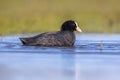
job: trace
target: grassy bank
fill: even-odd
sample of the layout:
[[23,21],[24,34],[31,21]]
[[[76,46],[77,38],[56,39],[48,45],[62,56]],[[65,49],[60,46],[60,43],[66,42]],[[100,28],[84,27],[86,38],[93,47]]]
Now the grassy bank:
[[8,34],[27,33],[32,33],[48,31],[54,31],[59,30],[60,27],[62,23],[66,20],[71,19],[76,20],[81,28],[84,32],[88,32],[107,33],[119,33],[120,31],[120,8],[119,3],[120,1],[116,0],[0,0],[0,33],[1,35]]

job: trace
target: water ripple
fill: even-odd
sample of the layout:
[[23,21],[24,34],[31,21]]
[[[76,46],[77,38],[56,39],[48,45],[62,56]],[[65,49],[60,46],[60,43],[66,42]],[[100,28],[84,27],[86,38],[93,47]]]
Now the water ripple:
[[61,53],[59,54],[64,53],[90,53],[88,54],[93,53],[119,53],[120,51],[120,40],[76,40],[75,46],[73,48],[61,47],[40,47],[36,46],[38,47],[34,46],[23,46],[18,37],[14,37],[12,36],[10,37],[3,37],[0,41],[0,52],[5,53],[7,52],[12,53]]

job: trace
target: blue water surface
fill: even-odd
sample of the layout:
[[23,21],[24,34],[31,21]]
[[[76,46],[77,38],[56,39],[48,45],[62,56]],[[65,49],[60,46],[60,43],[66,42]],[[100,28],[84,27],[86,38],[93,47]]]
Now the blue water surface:
[[28,46],[23,46],[19,39],[19,37],[28,36],[30,35],[19,35],[1,36],[0,39],[0,80],[120,80],[120,75],[119,77],[120,71],[120,34],[77,34],[76,37],[75,47],[48,47]]

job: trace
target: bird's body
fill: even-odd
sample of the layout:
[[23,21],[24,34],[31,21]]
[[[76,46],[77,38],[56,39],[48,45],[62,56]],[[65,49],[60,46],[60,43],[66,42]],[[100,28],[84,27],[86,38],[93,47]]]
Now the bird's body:
[[23,43],[24,45],[35,46],[67,46],[65,47],[69,46],[73,46],[75,41],[75,36],[73,32],[67,31],[61,31],[63,32],[59,31],[57,32],[50,32],[42,33],[33,37],[25,38],[21,38],[21,40],[25,41]]
[[62,26],[60,31],[54,32],[48,32],[42,33],[38,35],[32,37],[24,38],[20,38],[20,39],[23,44],[23,45],[30,46],[57,46],[62,47],[60,46],[68,47],[72,47],[74,45],[75,41],[75,36],[74,31],[76,30],[80,32],[81,31],[76,22],[71,20],[64,22]]

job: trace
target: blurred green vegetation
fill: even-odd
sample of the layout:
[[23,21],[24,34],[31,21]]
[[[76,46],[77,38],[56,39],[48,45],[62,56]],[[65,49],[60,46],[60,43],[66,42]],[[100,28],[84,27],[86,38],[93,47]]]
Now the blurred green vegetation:
[[55,31],[59,30],[60,27],[63,22],[70,19],[76,20],[78,23],[83,32],[96,33],[119,33],[120,31],[120,4],[119,6],[120,0],[0,0],[0,34],[2,35],[6,34],[31,33],[41,32],[48,31]]

